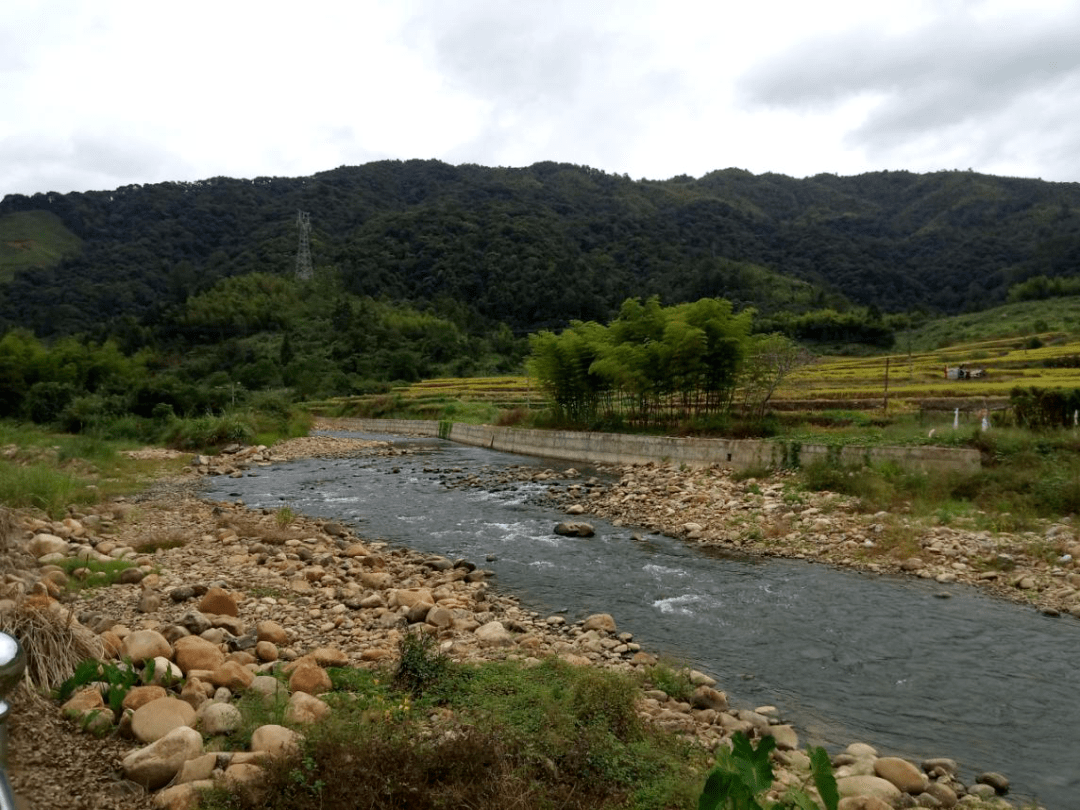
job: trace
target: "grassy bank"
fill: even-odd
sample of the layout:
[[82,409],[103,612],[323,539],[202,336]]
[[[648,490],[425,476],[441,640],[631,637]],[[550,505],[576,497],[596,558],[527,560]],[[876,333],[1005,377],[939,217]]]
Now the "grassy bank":
[[[334,690],[321,697],[333,707],[328,719],[306,732],[299,755],[271,767],[263,789],[250,794],[217,792],[201,804],[209,810],[297,809],[342,810],[355,807],[359,796],[378,807],[461,808],[694,808],[710,760],[703,750],[643,722],[634,705],[643,682],[625,675],[548,659],[532,667],[511,661],[456,665],[438,653],[430,637],[407,635],[400,645],[400,662],[393,670],[331,669]],[[247,721],[234,743],[241,747],[254,728],[265,723],[284,723],[284,701],[270,702],[253,695],[240,701]]]
[[[54,517],[62,516],[69,506],[85,505],[140,491],[156,478],[179,471],[190,459],[189,452],[212,452],[229,443],[270,444],[279,439],[308,433],[311,418],[305,413],[290,409],[283,412],[244,412],[188,419],[137,420],[133,417],[121,417],[90,432],[75,435],[53,432],[30,424],[0,420],[0,503],[12,508],[36,509]],[[161,455],[142,457],[132,451],[149,443],[185,452],[174,459]]]

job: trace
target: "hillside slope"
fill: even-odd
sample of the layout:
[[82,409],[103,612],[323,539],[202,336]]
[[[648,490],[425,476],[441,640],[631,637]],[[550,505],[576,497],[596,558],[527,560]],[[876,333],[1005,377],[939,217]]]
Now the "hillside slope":
[[7,196],[0,204],[0,230],[28,212],[50,212],[83,244],[79,256],[57,251],[47,268],[20,269],[0,291],[0,317],[5,325],[25,325],[41,333],[82,331],[97,322],[127,316],[152,321],[221,278],[254,272],[291,273],[297,249],[296,210],[311,212],[314,265],[338,272],[350,292],[420,302],[459,300],[478,318],[509,323],[517,332],[563,325],[572,318],[605,320],[627,296],[659,294],[667,304],[716,295],[767,313],[857,303],[887,312],[920,309],[950,313],[984,308],[1003,301],[1009,286],[1035,275],[1075,275],[1080,265],[1080,184],[985,176],[969,172],[881,172],[851,177],[824,175],[803,179],[726,169],[702,177],[636,181],[586,167],[542,162],[526,168],[491,168],[414,160],[343,167],[304,178],[211,179],[195,183],[163,183],[98,192]]

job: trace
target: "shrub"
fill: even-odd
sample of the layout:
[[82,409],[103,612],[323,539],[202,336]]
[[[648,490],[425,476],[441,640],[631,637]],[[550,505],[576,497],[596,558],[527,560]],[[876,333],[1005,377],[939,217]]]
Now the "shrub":
[[394,688],[419,697],[448,673],[450,666],[450,660],[435,649],[435,642],[431,636],[409,632],[399,642],[399,662],[392,681]]

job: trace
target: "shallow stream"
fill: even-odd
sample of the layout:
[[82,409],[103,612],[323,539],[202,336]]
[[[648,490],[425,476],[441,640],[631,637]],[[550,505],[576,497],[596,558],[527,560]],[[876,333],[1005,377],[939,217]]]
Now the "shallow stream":
[[467,474],[524,464],[561,471],[573,465],[504,454],[438,441],[364,435],[415,448],[414,455],[343,460],[307,459],[252,471],[241,479],[213,479],[205,495],[218,500],[242,499],[248,506],[276,508],[284,504],[306,514],[343,520],[362,536],[454,558],[462,557],[496,573],[495,584],[543,615],[561,611],[570,622],[596,612],[607,612],[648,651],[677,657],[714,676],[737,708],[773,704],[805,740],[835,751],[854,741],[869,742],[885,753],[913,759],[945,755],[959,760],[965,782],[984,770],[1000,771],[1012,779],[1014,794],[1037,798],[1052,810],[1073,807],[1080,787],[1080,623],[991,599],[969,588],[865,574],[800,561],[748,558],[713,552],[670,538],[590,519],[597,536],[588,539],[560,537],[551,530],[565,515],[538,503],[544,484],[525,483],[482,489],[453,488],[446,485]]

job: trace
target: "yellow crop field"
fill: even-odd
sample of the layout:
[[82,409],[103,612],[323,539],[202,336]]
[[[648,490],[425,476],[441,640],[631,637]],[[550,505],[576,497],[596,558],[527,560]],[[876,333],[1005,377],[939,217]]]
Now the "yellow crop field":
[[[1024,348],[1024,343],[1016,338],[985,340],[926,352],[898,353],[868,357],[821,357],[791,375],[774,395],[774,399],[851,399],[883,396],[887,386],[889,398],[955,397],[1007,397],[1013,387],[1080,388],[1080,341],[1047,334],[1040,339],[1046,344],[1035,348]],[[947,379],[947,368],[962,368],[973,374],[981,371],[983,375],[966,379]]]
[[[1025,342],[1015,337],[976,341],[930,351],[861,357],[818,357],[810,364],[791,374],[775,393],[772,400],[849,400],[882,398],[887,390],[890,401],[908,399],[965,397],[976,398],[1005,398],[1014,387],[1080,388],[1080,341],[1049,333],[1039,338],[1045,344],[1036,348],[1024,348]],[[545,398],[534,380],[522,375],[476,378],[438,378],[420,382],[398,390],[405,399],[415,403],[454,399],[486,402],[502,407],[542,407]],[[983,377],[967,379],[947,379],[947,368],[963,368],[971,372],[982,370]]]

